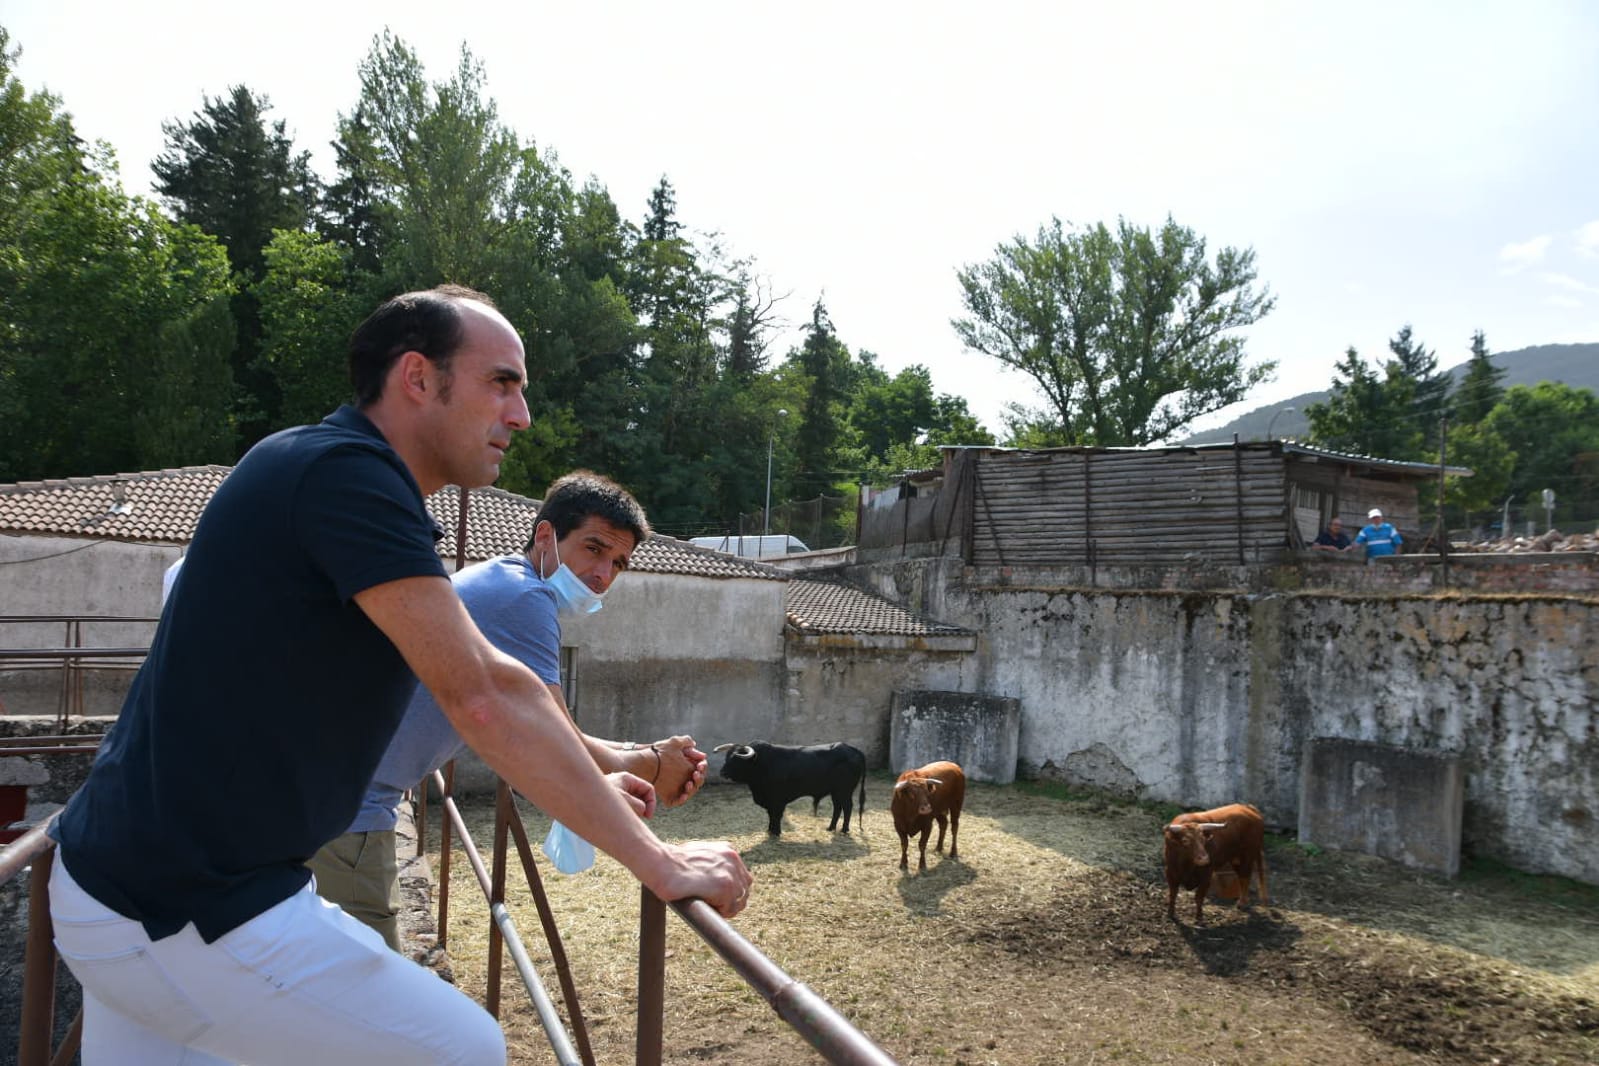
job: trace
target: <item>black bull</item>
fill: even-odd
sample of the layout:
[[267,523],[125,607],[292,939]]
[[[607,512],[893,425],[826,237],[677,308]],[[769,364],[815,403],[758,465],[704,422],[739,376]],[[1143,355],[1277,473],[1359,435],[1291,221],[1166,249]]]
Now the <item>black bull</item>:
[[859,808],[864,818],[865,756],[860,750],[844,742],[804,746],[787,746],[758,741],[750,744],[717,746],[715,752],[728,752],[721,771],[723,778],[749,785],[754,803],[768,812],[768,834],[780,837],[783,811],[791,801],[806,796],[813,797],[813,814],[818,810],[821,796],[831,796],[833,807],[829,831],[836,830],[842,812],[844,833],[848,833],[853,808],[852,793],[859,785]]

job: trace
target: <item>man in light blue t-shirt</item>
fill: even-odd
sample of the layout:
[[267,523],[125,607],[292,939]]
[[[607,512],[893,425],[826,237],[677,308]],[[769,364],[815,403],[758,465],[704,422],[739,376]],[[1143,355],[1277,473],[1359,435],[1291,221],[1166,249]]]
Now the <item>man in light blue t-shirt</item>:
[[1368,514],[1368,523],[1357,535],[1355,543],[1365,545],[1367,559],[1397,554],[1403,542],[1401,536],[1394,526],[1384,520],[1383,512],[1378,508],[1372,508]]
[[[605,591],[629,565],[633,551],[650,533],[643,509],[625,489],[600,475],[581,470],[558,479],[547,492],[526,551],[465,567],[451,579],[472,620],[495,647],[523,663],[545,682],[558,705],[566,708],[559,677],[560,615],[598,611]],[[344,834],[323,847],[309,862],[319,893],[380,933],[391,947],[399,951],[398,919],[399,893],[395,829],[398,807],[406,791],[467,748],[426,688],[419,687],[363,798],[361,810]],[[687,735],[649,744],[617,743],[583,735],[583,740],[598,766],[607,773],[628,772],[654,785],[659,802],[672,807],[686,801],[703,783],[707,758]]]

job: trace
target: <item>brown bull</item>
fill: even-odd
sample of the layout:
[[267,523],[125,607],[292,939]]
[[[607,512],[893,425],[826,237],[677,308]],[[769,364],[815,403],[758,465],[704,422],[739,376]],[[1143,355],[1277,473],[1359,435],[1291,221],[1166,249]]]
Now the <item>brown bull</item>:
[[950,859],[958,858],[958,829],[964,799],[965,779],[962,769],[954,762],[940,761],[900,774],[891,799],[891,810],[902,848],[900,869],[908,869],[908,842],[913,835],[920,834],[920,870],[926,870],[926,847],[932,824],[936,818],[939,830],[935,851],[942,852],[947,821],[950,827]]
[[1175,920],[1175,903],[1179,888],[1195,890],[1195,924],[1202,923],[1202,908],[1214,871],[1236,872],[1241,890],[1237,906],[1242,909],[1248,905],[1251,874],[1258,869],[1260,900],[1269,904],[1264,847],[1264,822],[1259,810],[1249,804],[1232,804],[1211,810],[1178,815],[1164,830],[1164,851],[1165,873],[1168,889],[1168,917]]

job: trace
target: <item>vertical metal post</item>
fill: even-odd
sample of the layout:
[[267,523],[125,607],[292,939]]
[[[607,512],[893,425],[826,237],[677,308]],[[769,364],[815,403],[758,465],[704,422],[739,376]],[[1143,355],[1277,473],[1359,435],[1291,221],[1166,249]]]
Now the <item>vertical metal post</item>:
[[441,820],[440,868],[438,878],[438,897],[437,944],[440,949],[448,949],[448,915],[452,826],[448,813],[448,802],[453,794],[454,759],[443,767],[444,793],[441,799],[441,808],[447,814]]
[[1445,505],[1445,475],[1448,419],[1446,415],[1440,419],[1440,448],[1437,502],[1437,517],[1440,536],[1439,548],[1442,585],[1447,589],[1449,582],[1449,535],[1444,511]]
[[54,999],[56,968],[56,955],[49,907],[48,884],[54,853],[53,847],[33,859],[29,884],[28,929],[26,941],[18,1056],[19,1066],[47,1066],[50,1060],[50,1044],[54,1022]]
[[[503,779],[498,779],[497,786],[489,907],[505,903],[509,806],[511,802],[510,788]],[[504,938],[498,923],[491,923],[489,934],[486,998],[486,1008],[497,1020],[500,1016],[501,977],[504,949]]]
[[641,885],[638,998],[638,1015],[636,1053],[636,1066],[661,1066],[663,1049],[666,905],[647,888]]
[[1246,565],[1245,548],[1244,506],[1242,472],[1242,451],[1239,435],[1235,432],[1233,439],[1235,466],[1235,486],[1238,562],[1240,566]]

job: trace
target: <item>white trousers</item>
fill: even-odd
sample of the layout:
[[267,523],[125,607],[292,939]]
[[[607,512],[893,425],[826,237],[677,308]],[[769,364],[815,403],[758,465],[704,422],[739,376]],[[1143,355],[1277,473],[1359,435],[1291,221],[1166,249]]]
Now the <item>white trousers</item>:
[[208,945],[191,923],[178,933],[152,943],[141,925],[100,904],[73,880],[58,852],[49,884],[56,946],[84,989],[84,1066],[218,1066],[247,1063],[257,1066],[345,1066],[363,1063],[478,1066],[502,1066],[507,1060],[503,1032],[486,1011],[433,973],[388,949],[377,934],[307,888]]

